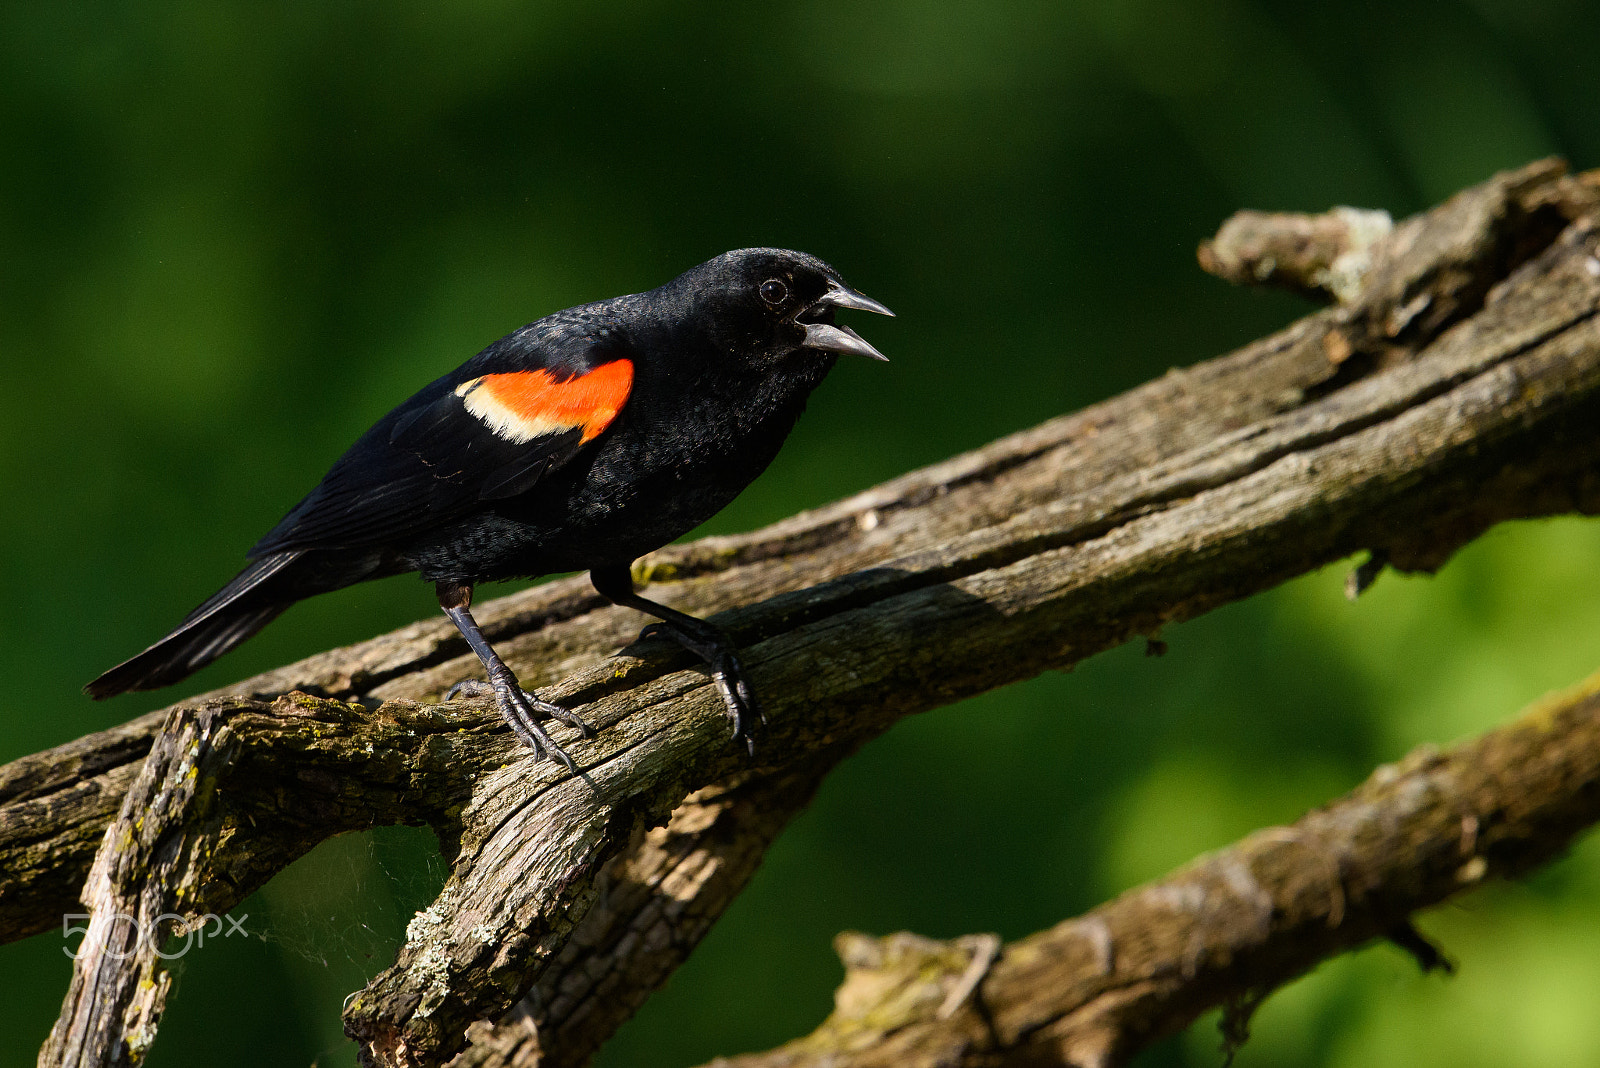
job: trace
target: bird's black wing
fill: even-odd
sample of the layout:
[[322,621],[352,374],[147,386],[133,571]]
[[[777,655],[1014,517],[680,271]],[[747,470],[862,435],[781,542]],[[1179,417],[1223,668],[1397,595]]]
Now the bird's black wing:
[[627,401],[633,383],[633,362],[614,336],[578,310],[548,318],[501,340],[458,369],[429,385],[375,424],[333,467],[316,488],[248,552],[251,560],[292,549],[391,546],[467,513],[482,503],[523,493],[605,430]]

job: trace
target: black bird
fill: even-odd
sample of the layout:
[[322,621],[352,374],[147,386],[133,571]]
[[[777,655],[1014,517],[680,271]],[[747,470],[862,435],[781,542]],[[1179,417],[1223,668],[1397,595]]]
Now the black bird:
[[839,307],[892,315],[886,307],[848,287],[832,267],[805,253],[759,247],[724,253],[654,290],[558,311],[502,338],[383,417],[340,458],[317,486],[248,552],[249,566],[160,641],[85,686],[95,699],[174,684],[250,637],[296,601],[367,580],[413,571],[435,584],[440,605],[482,662],[502,715],[524,743],[577,769],[538,723],[549,716],[588,730],[574,714],[525,692],[484,638],[469,611],[474,584],[588,569],[593,587],[608,600],[658,617],[656,627],[707,662],[733,721],[735,738],[751,746],[752,719],[760,715],[732,644],[714,625],[641,597],[632,587],[631,561],[676,539],[720,510],[767,467],[840,352],[885,359],[852,329],[833,323]]

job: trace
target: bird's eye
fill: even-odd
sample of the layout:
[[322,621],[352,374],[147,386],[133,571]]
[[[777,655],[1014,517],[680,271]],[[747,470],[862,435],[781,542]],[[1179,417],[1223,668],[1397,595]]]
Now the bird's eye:
[[775,279],[770,279],[760,284],[759,293],[763,300],[770,304],[775,305],[782,303],[786,298],[788,294],[787,288],[782,281]]

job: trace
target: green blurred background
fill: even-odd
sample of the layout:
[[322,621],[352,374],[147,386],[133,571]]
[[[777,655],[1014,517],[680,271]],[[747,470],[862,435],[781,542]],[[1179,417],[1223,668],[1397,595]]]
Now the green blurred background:
[[[0,11],[0,525],[0,655],[7,684],[0,761],[64,741],[181,697],[184,690],[91,704],[78,687],[155,637],[232,574],[251,545],[374,417],[494,338],[551,309],[656,284],[725,248],[764,243],[813,250],[901,316],[863,325],[892,364],[844,363],[822,389],[777,464],[710,529],[747,530],[1248,342],[1308,310],[1292,298],[1233,290],[1197,271],[1193,247],[1237,207],[1320,210],[1340,202],[1410,214],[1493,172],[1552,153],[1600,165],[1600,13],[1583,0],[1404,0],[1367,4],[1114,0],[1084,3],[676,4],[130,3],[14,0]],[[1030,933],[1261,824],[1291,819],[1416,744],[1475,733],[1600,665],[1600,523],[1563,520],[1496,530],[1431,579],[1385,578],[1355,606],[1342,598],[1339,567],[1170,631],[1165,659],[1135,648],[904,723],[837,772],[708,941],[601,1057],[604,1065],[676,1066],[782,1042],[821,1020],[840,972],[828,944],[836,930]],[[1479,893],[1422,921],[1463,964],[1457,978],[1423,977],[1397,952],[1381,946],[1330,964],[1267,1003],[1240,1066],[1574,1065],[1600,1059],[1600,850],[1592,843],[1526,883]],[[340,1000],[387,963],[408,915],[443,877],[425,832],[389,831],[328,842],[239,909],[255,938],[217,941],[187,955],[151,1065],[349,1065]],[[406,577],[306,603],[185,689],[206,688],[428,615],[431,595]],[[31,1063],[69,978],[54,932],[0,951],[0,1068]],[[1215,1029],[1204,1023],[1144,1056],[1148,1066],[1220,1065]]]

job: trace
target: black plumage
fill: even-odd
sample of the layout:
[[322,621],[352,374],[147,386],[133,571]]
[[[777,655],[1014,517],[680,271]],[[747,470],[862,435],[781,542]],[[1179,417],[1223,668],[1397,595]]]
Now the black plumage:
[[722,254],[657,289],[556,312],[501,339],[383,416],[337,461],[320,483],[248,552],[249,566],[159,642],[91,682],[85,690],[95,698],[173,684],[250,637],[295,601],[369,579],[412,571],[435,583],[440,603],[483,662],[502,713],[526,744],[571,763],[538,723],[550,715],[582,726],[570,713],[525,693],[483,638],[470,614],[471,587],[480,582],[588,569],[599,593],[659,617],[660,629],[708,661],[734,722],[736,735],[748,742],[755,703],[730,643],[711,625],[637,596],[629,577],[632,560],[673,540],[719,511],[769,464],[839,352],[883,357],[833,315],[839,307],[890,314],[886,308],[849,288],[829,265],[806,254],[774,249],[748,249]]

